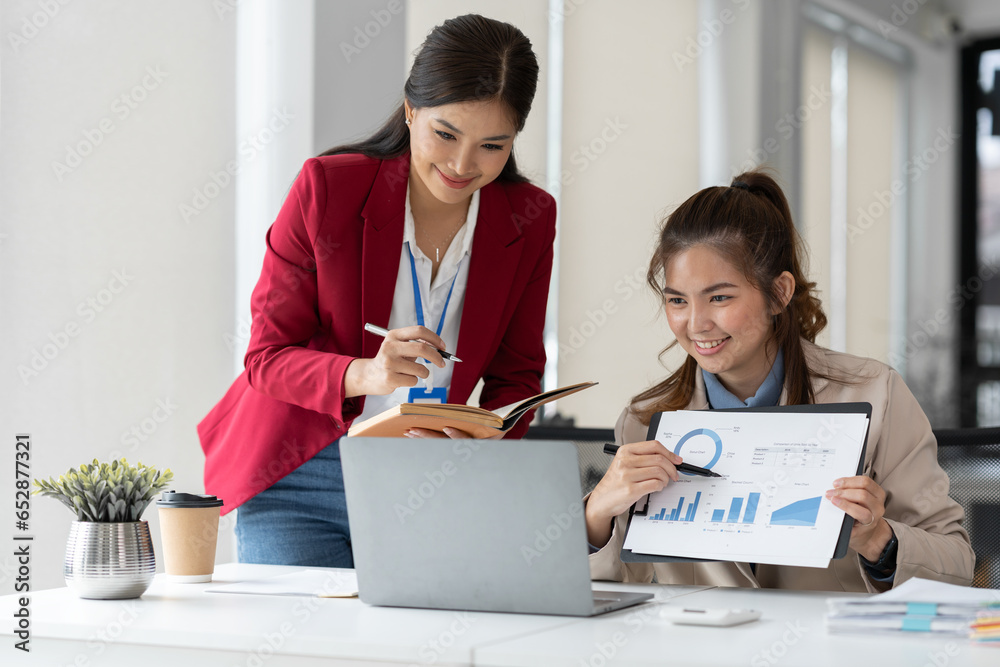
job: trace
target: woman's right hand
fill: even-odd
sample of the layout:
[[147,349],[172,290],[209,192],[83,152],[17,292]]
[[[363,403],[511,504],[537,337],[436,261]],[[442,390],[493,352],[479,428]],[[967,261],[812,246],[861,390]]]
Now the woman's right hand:
[[425,359],[443,369],[446,363],[436,349],[446,350],[444,341],[432,331],[422,326],[411,326],[392,330],[383,340],[377,355],[371,359],[357,358],[350,363],[344,377],[345,397],[350,397],[366,395],[386,395],[401,387],[414,387],[419,379],[426,378],[431,374],[427,367],[417,362],[418,357]]
[[679,475],[675,466],[682,462],[682,458],[667,449],[657,441],[645,441],[620,447],[603,478],[593,490],[588,500],[585,512],[589,543],[596,547],[603,547],[611,537],[613,519],[625,512],[642,496],[662,490],[670,481],[678,481]]

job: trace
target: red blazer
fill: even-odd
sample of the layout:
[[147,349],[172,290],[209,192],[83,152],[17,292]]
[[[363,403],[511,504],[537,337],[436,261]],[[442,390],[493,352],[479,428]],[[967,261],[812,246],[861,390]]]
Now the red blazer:
[[[347,154],[307,160],[267,235],[267,249],[260,278],[252,296],[252,330],[243,373],[197,427],[205,457],[205,490],[224,499],[224,514],[275,483],[341,436],[363,409],[365,397],[344,398],[344,373],[352,359],[375,357],[383,339],[362,330],[365,322],[387,327],[401,253],[410,156],[385,161]],[[494,182],[482,188],[457,351],[463,362],[455,365],[448,401],[465,404],[479,379],[485,379],[480,404],[491,410],[539,393],[545,360],[543,330],[553,251],[556,212],[553,198],[534,185]],[[507,436],[520,437],[528,427],[529,414]]]

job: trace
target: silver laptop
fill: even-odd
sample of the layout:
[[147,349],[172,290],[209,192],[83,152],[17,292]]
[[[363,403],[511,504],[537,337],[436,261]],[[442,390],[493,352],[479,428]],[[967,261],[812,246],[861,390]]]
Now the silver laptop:
[[652,594],[592,591],[576,448],[570,441],[505,441],[343,437],[340,448],[354,559],[361,601],[374,605],[483,611],[588,616],[627,607],[652,598]]

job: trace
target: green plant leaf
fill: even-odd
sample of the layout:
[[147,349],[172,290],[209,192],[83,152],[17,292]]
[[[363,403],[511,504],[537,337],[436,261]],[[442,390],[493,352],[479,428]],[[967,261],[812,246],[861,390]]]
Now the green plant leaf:
[[70,469],[60,477],[34,478],[32,494],[55,498],[76,514],[80,521],[101,521],[105,522],[139,520],[157,493],[168,486],[174,474],[169,468],[161,472],[140,462],[133,466],[123,457],[103,464],[97,459]]

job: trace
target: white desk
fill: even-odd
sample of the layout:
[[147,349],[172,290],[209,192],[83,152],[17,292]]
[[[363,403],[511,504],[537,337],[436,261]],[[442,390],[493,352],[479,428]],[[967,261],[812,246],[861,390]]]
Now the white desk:
[[[533,615],[494,614],[371,607],[357,600],[205,593],[213,586],[294,571],[300,568],[230,564],[219,567],[211,584],[170,584],[158,577],[141,599],[121,601],[82,601],[66,588],[33,593],[31,604],[31,655],[15,650],[11,620],[17,599],[11,595],[0,598],[2,648],[0,658],[2,665],[42,665],[46,667],[135,665],[151,667],[349,665],[546,665],[661,665],[668,662],[685,665],[843,665],[848,663],[890,665],[997,665],[1000,651],[960,640],[921,636],[873,637],[827,635],[821,621],[828,594],[602,584],[598,586],[657,592],[657,602],[589,619]],[[766,612],[762,621],[743,626],[721,629],[671,625],[657,617],[659,605],[681,603],[690,606],[755,607]],[[931,660],[940,653],[946,663]]]

